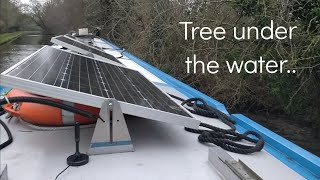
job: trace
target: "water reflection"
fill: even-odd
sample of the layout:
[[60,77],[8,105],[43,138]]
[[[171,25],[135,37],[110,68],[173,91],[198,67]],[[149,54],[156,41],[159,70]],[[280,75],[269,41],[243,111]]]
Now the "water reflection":
[[4,71],[18,62],[27,57],[34,52],[40,48],[44,45],[50,45],[50,42],[51,36],[43,35],[31,34],[27,34],[8,44],[0,46],[0,73]]

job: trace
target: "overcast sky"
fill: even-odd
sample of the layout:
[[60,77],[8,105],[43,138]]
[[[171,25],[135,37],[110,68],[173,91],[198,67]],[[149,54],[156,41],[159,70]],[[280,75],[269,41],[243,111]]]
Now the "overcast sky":
[[24,4],[28,4],[29,2],[29,0],[19,0]]
[[[21,3],[25,4],[29,4],[30,2],[30,0],[20,0]],[[43,3],[47,1],[48,0],[37,0],[41,3]]]

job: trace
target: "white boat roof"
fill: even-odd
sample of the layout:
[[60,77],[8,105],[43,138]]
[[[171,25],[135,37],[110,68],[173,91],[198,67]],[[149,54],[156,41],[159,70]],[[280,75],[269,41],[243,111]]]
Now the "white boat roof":
[[[211,166],[208,160],[208,146],[201,144],[197,141],[197,134],[188,133],[181,126],[173,126],[169,124],[132,117],[127,117],[126,119],[135,150],[134,152],[120,153],[90,156],[89,164],[78,168],[70,167],[63,173],[59,179],[73,180],[84,179],[136,179],[201,179],[205,180],[220,179],[219,175]],[[13,180],[28,179],[33,180],[54,179],[59,172],[66,167],[66,158],[74,152],[74,130],[44,131],[40,131],[27,127],[16,120],[11,120],[8,127],[12,130],[14,141],[12,144],[1,152],[1,162],[8,165],[8,171],[9,179]],[[242,155],[228,152],[231,156],[237,160],[239,159],[245,163],[263,179],[304,179],[301,176],[264,150],[260,152],[248,155]],[[80,147],[81,152],[86,152],[88,148],[94,128],[81,129],[81,136]],[[197,116],[202,121],[214,125],[227,128],[221,121]],[[3,130],[1,136],[3,141],[7,138]]]

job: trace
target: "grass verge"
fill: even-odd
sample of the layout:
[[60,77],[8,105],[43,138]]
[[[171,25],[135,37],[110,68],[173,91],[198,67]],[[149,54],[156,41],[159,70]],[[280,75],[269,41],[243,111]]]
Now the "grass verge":
[[8,33],[0,34],[0,45],[2,45],[10,42],[16,39],[22,35],[22,32],[14,32],[12,33]]

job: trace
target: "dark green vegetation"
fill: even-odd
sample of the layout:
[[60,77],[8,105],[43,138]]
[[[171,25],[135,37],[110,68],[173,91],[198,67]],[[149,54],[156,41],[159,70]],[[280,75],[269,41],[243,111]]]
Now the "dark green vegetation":
[[25,13],[27,9],[25,8],[28,6],[20,4],[18,1],[6,0],[0,0],[0,45],[2,45],[6,43],[8,43],[20,37],[23,33],[23,31],[30,31],[39,30],[41,29],[37,26],[29,15]]
[[0,45],[7,43],[16,39],[20,36],[21,36],[22,33],[20,32],[16,32],[12,33],[8,33],[0,34]]
[[[47,33],[60,34],[83,27],[88,27],[92,30],[98,26],[102,29],[102,36],[110,39],[133,53],[166,72],[226,104],[231,112],[252,113],[269,116],[269,114],[284,116],[294,122],[314,130],[314,135],[319,135],[320,117],[320,0],[225,0],[209,1],[197,0],[191,1],[185,0],[50,0],[43,4],[33,0],[27,12],[33,21]],[[197,53],[197,59],[204,61],[217,60],[221,66],[226,60],[245,61],[262,57],[269,60],[288,60],[287,69],[297,69],[297,74],[269,74],[265,73],[259,74],[229,74],[225,68],[221,67],[217,75],[204,74],[187,75],[184,62],[187,56],[191,56]],[[279,40],[249,40],[237,41],[232,38],[232,27],[255,26],[260,28],[269,25],[272,19],[276,25],[288,27],[298,26],[293,35],[293,39]],[[177,24],[181,21],[192,21],[194,26],[223,27],[227,30],[227,36],[225,40],[221,41],[214,40],[204,41],[198,37],[193,41],[184,41],[183,26]]]
[[[131,0],[127,1],[121,0],[84,1],[84,6],[86,10],[86,24],[90,27],[100,26],[104,31],[104,35],[114,41],[163,70],[226,104],[231,111],[242,112],[246,111],[260,113],[285,114],[306,126],[313,127],[320,127],[320,39],[320,0],[295,0],[291,1],[279,0],[243,0],[221,1],[208,1],[196,0],[191,2],[180,0],[174,1],[164,0]],[[192,21],[195,25],[213,27],[222,26],[231,31],[233,27],[251,26],[262,27],[270,24],[270,20],[274,20],[275,24],[287,27],[292,26],[298,26],[298,30],[294,32],[292,40],[270,40],[236,41],[230,37],[222,41],[204,41],[200,39],[193,41],[184,41],[183,36],[183,29],[177,22],[182,21]],[[255,59],[262,55],[265,59],[282,60],[289,60],[287,69],[297,69],[297,74],[256,74],[252,75],[244,74],[230,74],[226,71],[221,70],[218,75],[186,75],[184,60],[195,53],[197,58],[205,61],[216,60],[220,62],[233,60],[237,61]]]
[[26,13],[28,9],[28,6],[22,4],[15,0],[0,0],[0,34],[3,33],[13,32],[22,31],[30,31],[37,30],[41,29],[37,26],[35,24],[32,20],[30,16]]

